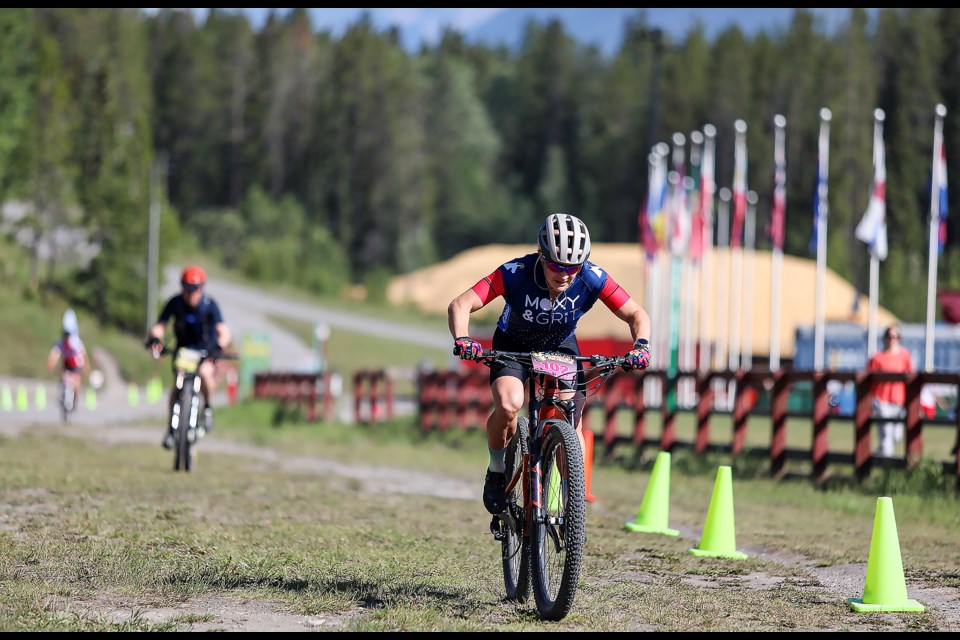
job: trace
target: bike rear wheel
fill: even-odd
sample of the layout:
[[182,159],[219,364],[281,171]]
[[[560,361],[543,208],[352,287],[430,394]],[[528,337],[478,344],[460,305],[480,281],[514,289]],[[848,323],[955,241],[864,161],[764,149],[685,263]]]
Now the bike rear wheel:
[[536,606],[542,619],[559,621],[569,613],[575,597],[582,563],[585,540],[585,499],[583,459],[578,437],[573,426],[562,420],[548,420],[544,425],[540,462],[542,487],[542,506],[536,511],[543,517],[537,517],[533,524],[531,546],[531,565]]
[[531,585],[529,541],[529,534],[525,519],[525,507],[524,484],[528,481],[523,475],[525,458],[528,451],[529,428],[527,419],[522,417],[518,419],[517,430],[506,451],[506,475],[508,483],[519,473],[520,479],[507,496],[507,510],[501,515],[502,541],[502,563],[507,599],[524,603],[529,596]]

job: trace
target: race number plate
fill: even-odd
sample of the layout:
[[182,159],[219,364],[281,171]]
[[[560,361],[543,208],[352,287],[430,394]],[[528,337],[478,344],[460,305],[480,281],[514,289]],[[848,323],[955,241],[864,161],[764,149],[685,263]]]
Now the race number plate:
[[533,352],[531,355],[532,365],[535,372],[540,373],[561,379],[572,381],[576,375],[577,371],[576,361],[573,357],[566,354],[551,352]]
[[197,350],[186,348],[180,348],[177,352],[174,364],[175,368],[186,373],[193,373],[197,371],[200,360],[200,354]]

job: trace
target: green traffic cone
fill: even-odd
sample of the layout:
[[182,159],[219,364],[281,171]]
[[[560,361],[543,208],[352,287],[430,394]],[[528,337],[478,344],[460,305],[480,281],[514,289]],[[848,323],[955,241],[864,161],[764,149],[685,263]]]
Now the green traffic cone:
[[137,406],[139,403],[139,389],[135,384],[131,383],[128,386],[128,402],[130,406]]
[[656,533],[674,536],[679,535],[679,531],[668,527],[669,513],[670,469],[671,455],[668,451],[661,451],[657,455],[645,493],[635,520],[623,523],[626,529],[633,532],[648,533]]
[[559,469],[555,462],[550,474],[549,473],[547,484],[545,489],[547,494],[547,507],[549,512],[557,515],[560,511],[560,505],[563,503],[560,495],[560,476]]
[[37,385],[35,393],[35,404],[38,409],[44,409],[46,405],[45,387],[42,383]]
[[148,382],[147,393],[147,399],[150,404],[154,404],[160,400],[163,394],[162,389],[162,383],[160,379],[155,377]]
[[892,502],[891,497],[880,497],[877,501],[877,507],[872,535],[863,597],[847,599],[851,607],[855,612],[924,612],[924,606],[917,601],[908,599]]
[[95,410],[97,401],[96,394],[94,389],[89,386],[86,391],[86,406],[88,410]]
[[719,466],[713,493],[709,507],[700,544],[696,547],[689,550],[691,554],[698,556],[722,557],[736,559],[746,559],[747,555],[736,550],[731,471],[731,466]]
[[26,411],[28,408],[28,401],[26,388],[22,384],[18,386],[17,399],[17,408],[21,411]]
[[13,399],[11,390],[8,384],[4,384],[2,390],[0,390],[0,407],[4,411],[12,411],[13,407]]

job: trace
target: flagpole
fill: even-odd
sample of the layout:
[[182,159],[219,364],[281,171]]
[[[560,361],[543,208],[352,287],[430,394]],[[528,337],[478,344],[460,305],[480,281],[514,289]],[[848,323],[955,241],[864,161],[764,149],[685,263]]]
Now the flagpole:
[[732,252],[731,280],[733,287],[730,322],[730,344],[728,364],[729,369],[734,371],[740,368],[741,342],[740,330],[741,326],[740,315],[742,311],[742,272],[743,252],[740,235],[744,221],[746,200],[746,136],[747,126],[744,120],[737,119],[735,123],[735,159],[733,193],[734,199],[734,214],[730,237]]
[[[659,170],[660,157],[655,147],[648,156],[648,192],[646,210],[647,228],[642,228],[641,233],[645,234],[649,233],[654,236],[652,240],[644,238],[642,244],[642,249],[645,255],[648,274],[646,282],[646,307],[654,321],[655,325],[659,325],[660,290],[661,276],[657,255],[658,251],[656,247],[658,241],[654,227],[654,216],[663,214],[661,209],[659,193],[662,189],[662,185]],[[654,353],[658,352],[654,333]]]
[[701,167],[701,199],[702,203],[701,212],[703,223],[701,262],[701,308],[700,349],[700,371],[708,371],[711,367],[711,344],[710,337],[713,319],[712,308],[712,287],[707,286],[708,278],[712,278],[711,266],[713,250],[713,200],[715,188],[714,177],[714,148],[716,131],[714,125],[708,124],[704,126],[704,149]]
[[935,110],[935,121],[931,183],[928,281],[927,294],[925,353],[924,365],[925,371],[930,372],[934,371],[935,336],[934,331],[934,304],[936,292],[937,269],[938,263],[938,235],[940,223],[940,200],[939,193],[943,176],[940,176],[943,120],[946,114],[946,107],[942,104],[937,104]]
[[729,295],[727,290],[729,279],[726,275],[730,265],[729,254],[729,205],[731,198],[731,191],[726,187],[719,189],[719,200],[717,222],[717,247],[726,249],[726,256],[724,274],[718,268],[715,273],[717,280],[716,294],[717,306],[717,332],[715,369],[721,370],[727,367],[727,328],[726,324],[728,316]]
[[[658,287],[657,318],[656,325],[659,329],[653,333],[656,354],[663,354],[657,360],[659,369],[665,372],[669,364],[669,285],[669,253],[666,249],[669,228],[670,206],[669,184],[668,180],[670,147],[666,142],[660,142],[655,146],[662,183],[662,211],[660,220],[659,247],[656,257],[659,278]],[[650,377],[651,392],[663,403],[663,388],[662,379],[658,377]]]
[[[687,205],[690,212],[691,225],[685,261],[685,275],[689,286],[684,287],[685,328],[683,350],[683,369],[690,372],[696,368],[696,344],[701,341],[697,335],[697,303],[701,286],[699,275],[699,262],[702,258],[702,216],[699,189],[702,156],[703,134],[698,131],[693,131],[690,136],[691,143],[690,156],[691,175],[684,179],[690,186],[687,190]],[[692,380],[688,378],[684,381],[685,391],[685,403],[692,399],[689,384]],[[694,231],[694,227],[698,227],[696,235]],[[699,243],[695,248],[693,242]],[[691,194],[696,198],[691,198]]]
[[756,205],[759,197],[755,191],[747,191],[747,209],[745,229],[744,252],[743,289],[744,293],[742,345],[741,367],[747,370],[752,369],[753,343],[753,303],[754,258],[755,250],[756,226]]
[[828,203],[827,197],[828,191],[827,183],[829,163],[829,138],[830,122],[832,115],[828,108],[822,108],[820,112],[821,120],[819,143],[819,162],[817,198],[817,259],[816,282],[814,370],[821,371],[824,365],[824,346],[825,316],[824,293],[826,264]]
[[[673,380],[676,376],[679,364],[680,326],[680,303],[682,268],[682,258],[673,247],[670,247],[671,256],[669,303],[669,357],[668,378]],[[670,209],[671,217],[670,228],[672,242],[675,225],[682,224],[680,219],[683,202],[680,196],[680,191],[685,188],[680,174],[683,170],[684,158],[685,136],[677,131],[673,136],[673,162],[674,170],[668,174],[668,180],[672,188],[673,196]],[[670,391],[667,398],[668,407],[672,410],[676,410],[676,385],[671,385]]]
[[[773,244],[771,262],[771,309],[769,366],[771,371],[777,371],[780,367],[780,338],[781,276],[783,257],[782,249],[785,220],[773,220]],[[775,129],[774,151],[776,171],[781,171],[783,175],[775,177],[774,210],[780,209],[778,215],[785,216],[785,181],[786,175],[785,132],[786,120],[784,116],[777,114],[774,119]]]
[[[879,258],[876,251],[870,250],[869,294],[867,359],[871,358],[876,352],[878,336],[878,322],[879,270]],[[877,155],[883,150],[877,147],[883,145],[883,123],[885,119],[884,110],[877,108],[874,113],[874,165],[882,158]]]

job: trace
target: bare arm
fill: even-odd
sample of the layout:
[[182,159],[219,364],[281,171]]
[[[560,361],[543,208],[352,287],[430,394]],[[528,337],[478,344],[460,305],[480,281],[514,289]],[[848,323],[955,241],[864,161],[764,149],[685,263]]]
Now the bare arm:
[[226,323],[220,322],[215,325],[217,336],[217,345],[224,351],[229,346],[232,340],[232,335]]
[[453,300],[448,306],[448,326],[453,338],[456,338],[469,335],[469,315],[485,306],[482,301],[475,291],[472,288],[465,291]]
[[53,346],[48,354],[47,363],[47,367],[50,372],[54,371],[60,356],[60,350],[57,346]]
[[651,322],[648,314],[633,298],[629,298],[621,307],[614,312],[616,316],[628,324],[630,328],[632,337],[634,341],[640,338],[649,340],[651,332]]
[[151,327],[149,334],[150,336],[162,341],[164,337],[165,331],[165,323],[158,322]]

